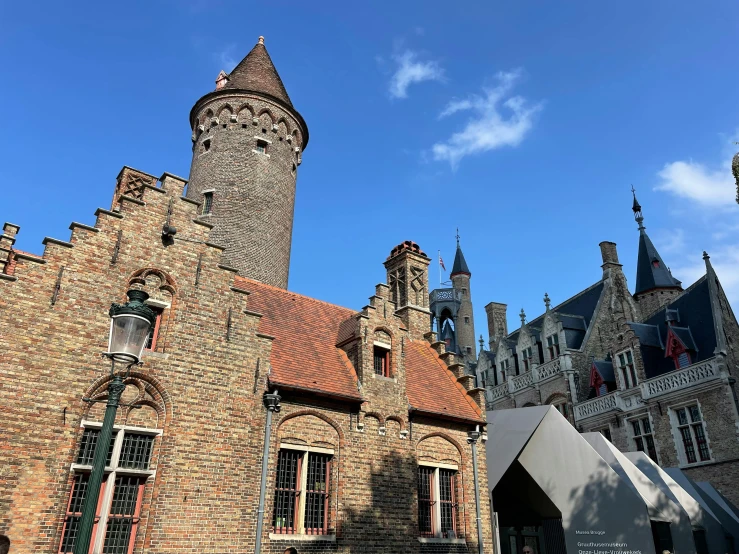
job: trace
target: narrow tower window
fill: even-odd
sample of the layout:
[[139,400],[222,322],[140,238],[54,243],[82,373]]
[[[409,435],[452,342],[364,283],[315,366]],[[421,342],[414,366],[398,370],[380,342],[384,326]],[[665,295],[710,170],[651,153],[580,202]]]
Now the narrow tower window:
[[263,154],[267,153],[268,144],[266,141],[262,140],[257,140],[256,147],[256,151],[259,153],[263,153]]
[[203,195],[203,200],[202,215],[207,215],[211,214],[212,210],[213,196],[213,192],[205,192]]
[[376,345],[374,347],[374,374],[384,377],[390,377],[390,350]]

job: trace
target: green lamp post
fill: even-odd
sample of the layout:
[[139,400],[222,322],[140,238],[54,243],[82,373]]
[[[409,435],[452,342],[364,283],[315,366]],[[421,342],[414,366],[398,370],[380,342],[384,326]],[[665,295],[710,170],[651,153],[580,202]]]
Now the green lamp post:
[[105,415],[92,462],[92,468],[86,492],[74,550],[74,554],[88,554],[89,552],[100,489],[104,474],[108,447],[112,434],[115,419],[121,396],[126,387],[123,376],[115,370],[116,361],[126,365],[126,376],[132,366],[138,364],[145,346],[150,329],[156,318],[155,313],[144,303],[148,297],[148,293],[138,290],[129,290],[127,294],[129,301],[125,304],[112,304],[109,313],[111,320],[108,349],[103,355],[111,360],[111,380],[108,387],[108,395]]

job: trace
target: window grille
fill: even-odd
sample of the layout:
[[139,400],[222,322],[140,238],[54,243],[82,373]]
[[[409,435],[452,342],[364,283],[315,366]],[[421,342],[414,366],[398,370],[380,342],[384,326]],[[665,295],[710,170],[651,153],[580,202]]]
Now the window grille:
[[700,457],[700,461],[706,461],[710,460],[710,455],[702,415],[697,405],[693,405],[686,408],[680,408],[676,410],[678,424],[678,428],[683,444],[683,449],[687,463],[696,463]]
[[122,467],[132,469],[148,469],[153,446],[154,436],[144,434],[126,433],[124,436],[119,465]]
[[79,530],[82,508],[89,480],[89,474],[82,474],[80,473],[75,475],[69,502],[65,518],[62,541],[59,552],[62,553],[72,553]]
[[115,481],[110,511],[108,518],[103,554],[128,554],[130,541],[139,522],[140,508],[145,478],[137,476],[118,476]]
[[390,378],[390,351],[378,346],[374,346],[374,374]]
[[456,501],[455,480],[455,471],[446,469],[439,469],[439,498],[441,526],[440,530],[444,538],[456,538],[456,511],[457,505]]
[[434,537],[434,530],[432,513],[434,505],[432,485],[434,474],[434,468],[423,466],[419,466],[418,471],[418,491],[419,513],[419,528],[421,536]]
[[328,485],[330,470],[330,455],[309,453],[308,458],[308,469],[306,489],[305,526],[307,534],[327,534],[327,520],[329,493]]
[[659,463],[657,455],[650,422],[648,417],[632,421],[633,438],[638,451],[645,452],[655,463]]
[[300,481],[299,477],[301,466],[301,452],[292,450],[280,450],[278,456],[277,475],[275,493],[275,502],[273,524],[276,533],[295,533],[297,528],[295,519],[300,493],[298,489]]
[[[118,428],[113,431],[107,454],[106,471],[100,493],[97,519],[93,531],[92,544],[100,544],[102,554],[128,554],[131,550],[137,527],[144,486],[147,479],[153,472],[148,472],[154,443],[154,435],[130,432],[124,428]],[[89,480],[89,474],[80,472],[75,475],[65,517],[59,553],[64,554],[72,553],[79,530],[82,506]],[[100,433],[99,428],[84,428],[82,435],[76,463],[85,466],[92,464]],[[140,470],[137,475],[126,474],[127,470]],[[121,444],[120,452],[115,450],[116,443]],[[109,494],[105,492],[107,487],[113,487]],[[142,470],[147,472],[142,475]]]
[[207,192],[203,194],[203,198],[202,215],[207,215],[212,213],[213,197],[213,192]]

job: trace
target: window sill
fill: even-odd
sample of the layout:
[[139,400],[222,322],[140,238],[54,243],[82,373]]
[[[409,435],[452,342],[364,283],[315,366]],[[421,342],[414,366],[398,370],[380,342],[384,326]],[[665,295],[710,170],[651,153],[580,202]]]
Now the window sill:
[[421,543],[434,544],[460,544],[465,545],[467,541],[463,538],[456,538],[452,539],[448,538],[426,537],[418,537],[418,541]]
[[336,542],[336,535],[317,535],[295,534],[269,533],[269,539],[272,540],[297,541],[310,542],[322,541],[329,542]]
[[710,460],[702,461],[691,463],[680,463],[679,466],[680,469],[687,469],[715,464],[717,462],[712,459]]
[[394,377],[388,377],[373,373],[372,375],[373,379],[377,379],[383,381],[392,382],[397,383],[397,379]]

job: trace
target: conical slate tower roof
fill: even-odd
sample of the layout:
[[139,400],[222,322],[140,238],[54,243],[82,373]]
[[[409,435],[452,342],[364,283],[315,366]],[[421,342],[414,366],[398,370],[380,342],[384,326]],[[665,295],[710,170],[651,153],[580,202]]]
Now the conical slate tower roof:
[[637,265],[637,271],[635,295],[650,290],[664,288],[681,288],[681,282],[673,277],[646,232],[643,222],[643,216],[634,192],[634,198],[632,210],[639,227],[640,234]]
[[471,277],[471,273],[468,267],[458,240],[457,244],[457,248],[453,265],[450,277],[452,277],[458,274],[465,274]]
[[259,37],[259,41],[241,62],[231,72],[228,76],[228,80],[223,89],[237,89],[251,91],[271,96],[291,107],[293,106],[282,81],[264,45],[264,37]]

